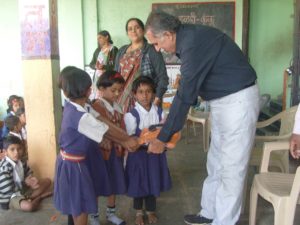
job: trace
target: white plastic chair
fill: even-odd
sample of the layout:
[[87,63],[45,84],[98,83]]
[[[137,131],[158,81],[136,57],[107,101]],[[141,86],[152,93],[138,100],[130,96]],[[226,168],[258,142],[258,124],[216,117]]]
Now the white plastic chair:
[[203,148],[204,152],[207,152],[209,148],[209,138],[210,134],[209,115],[211,113],[207,112],[198,111],[200,112],[194,112],[194,111],[191,106],[187,117],[186,128],[186,142],[188,145],[189,139],[188,141],[189,137],[190,123],[193,123],[194,135],[196,135],[196,132],[195,123],[199,123],[202,124],[202,132]]
[[[268,136],[255,136],[255,144],[251,154],[249,166],[258,166],[260,165],[263,152],[262,149],[264,142],[277,141],[284,141],[289,139],[292,133],[294,123],[294,119],[298,106],[294,106],[282,112],[281,112],[267,120],[258,122],[256,127],[259,128],[267,127],[275,122],[280,120],[281,123],[279,133],[278,135]],[[283,172],[289,172],[289,156],[288,152],[284,151],[282,152],[274,152],[271,157],[270,163],[270,167],[275,167],[279,169]]]
[[[285,141],[289,140],[290,136],[291,136],[294,123],[294,119],[298,106],[294,106],[279,113],[269,119],[262,121],[257,122],[256,128],[263,128],[269,126],[277,121],[281,122],[279,133],[277,135],[261,136],[255,136],[255,142],[250,158],[249,166],[253,166],[258,168],[260,166],[263,154],[263,146],[264,142]],[[269,164],[270,168],[275,169],[275,168],[281,172],[289,173],[289,153],[286,151],[276,151],[271,155]],[[243,202],[242,209],[243,213],[245,209],[246,198],[247,194],[247,177],[245,182]]]
[[299,198],[300,184],[300,165],[297,169],[296,174],[288,174],[284,173],[268,172],[268,170],[270,159],[270,155],[272,151],[283,151],[281,150],[289,151],[289,142],[268,142],[264,144],[263,152],[263,156],[261,166],[259,174],[255,175],[251,189],[250,204],[249,225],[255,225],[256,212],[258,195],[268,201],[273,205],[274,209],[274,225],[293,225],[294,217],[297,204],[300,204]]

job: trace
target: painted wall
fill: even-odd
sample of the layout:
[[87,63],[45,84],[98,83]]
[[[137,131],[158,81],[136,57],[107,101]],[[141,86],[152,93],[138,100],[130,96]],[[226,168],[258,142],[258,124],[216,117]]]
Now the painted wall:
[[85,58],[84,64],[87,65],[91,61],[92,55],[94,51],[97,46],[97,42],[98,24],[98,13],[99,13],[97,9],[98,8],[98,4],[97,0],[87,0],[83,1],[83,24],[84,52],[84,60]]
[[293,9],[293,0],[250,0],[250,25],[249,48],[249,52],[250,62],[256,70],[258,77],[261,93],[267,93],[271,94],[272,98],[275,99],[282,93],[283,87],[283,71],[290,66],[293,55]]
[[[136,17],[140,19],[145,22],[150,11],[152,7],[152,3],[158,3],[173,2],[171,3],[180,2],[197,2],[194,0],[184,0],[186,1],[179,0],[175,0],[171,1],[167,0],[142,0],[144,1],[130,0],[123,1],[117,0],[109,0],[111,1],[103,0],[98,0],[99,20],[99,29],[106,29],[110,32],[112,37],[114,41],[117,46],[121,46],[129,42],[126,33],[125,29],[125,25],[127,20],[132,17]],[[241,47],[241,39],[242,17],[242,4],[243,0],[237,0],[236,3],[236,34],[235,40]],[[216,2],[216,0],[203,0],[198,2]],[[228,1],[226,0],[218,0],[221,1]],[[130,10],[123,10],[126,8]]]
[[84,43],[83,39],[84,35],[83,30],[83,19],[82,0],[58,0],[58,28],[59,38],[60,60],[60,64],[61,68],[62,68],[68,65],[74,65],[78,67],[83,68],[84,64],[84,47],[83,43]]

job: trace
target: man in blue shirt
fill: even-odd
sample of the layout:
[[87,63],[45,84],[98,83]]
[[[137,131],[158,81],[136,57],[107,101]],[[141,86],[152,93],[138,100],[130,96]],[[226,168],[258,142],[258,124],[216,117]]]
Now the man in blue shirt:
[[150,143],[149,150],[154,153],[162,152],[166,143],[174,133],[182,129],[190,106],[194,104],[199,96],[209,102],[211,110],[211,143],[207,158],[207,165],[208,175],[203,185],[201,204],[201,211],[196,215],[185,215],[185,223],[192,224],[233,225],[238,221],[240,213],[242,200],[242,193],[249,159],[254,139],[259,108],[259,93],[256,81],[257,77],[255,72],[240,49],[230,38],[220,31],[214,28],[200,25],[184,25],[175,17],[162,12],[152,12],[149,16],[146,23],[146,36],[150,43],[154,45],[157,51],[163,50],[177,55],[181,61],[181,72],[182,78],[176,95],[174,99],[167,119],[157,139]]

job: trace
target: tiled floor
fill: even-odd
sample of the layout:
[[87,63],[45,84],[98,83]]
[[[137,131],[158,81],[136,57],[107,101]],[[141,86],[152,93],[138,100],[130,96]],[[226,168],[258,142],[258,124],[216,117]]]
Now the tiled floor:
[[[171,191],[162,194],[157,203],[157,212],[159,219],[157,225],[184,225],[183,216],[189,213],[197,213],[199,210],[200,195],[203,181],[206,175],[206,153],[202,152],[201,136],[199,133],[197,137],[193,137],[187,146],[182,140],[177,147],[177,148],[168,152],[168,156],[169,166],[173,182],[173,187]],[[61,225],[66,224],[66,216],[61,215],[53,208],[52,199],[50,198],[43,201],[40,211],[32,213],[25,213],[11,210],[1,213],[0,218],[0,225]],[[132,208],[132,203],[131,199],[125,196],[121,196],[117,198],[118,214],[127,221],[127,225],[134,225],[135,212]],[[273,225],[273,210],[271,205],[260,198],[257,220],[257,225]],[[106,221],[104,216],[105,208],[105,199],[101,197],[100,202],[101,225],[106,225],[111,224]],[[248,213],[249,203],[247,199],[245,211],[237,225],[248,225]],[[300,225],[300,210],[298,207],[296,214],[296,220],[294,225]],[[251,176],[249,176],[248,186],[251,184]],[[248,187],[248,193],[250,188]]]

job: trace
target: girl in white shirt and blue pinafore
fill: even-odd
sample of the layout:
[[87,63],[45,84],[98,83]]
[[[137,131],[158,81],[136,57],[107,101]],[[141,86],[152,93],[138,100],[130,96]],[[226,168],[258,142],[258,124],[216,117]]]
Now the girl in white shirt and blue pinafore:
[[[94,172],[92,174],[93,180],[97,180],[101,179],[103,181],[97,183],[95,188],[97,196],[103,196],[107,197],[107,201],[106,216],[107,220],[116,225],[124,225],[127,223],[115,214],[116,210],[116,195],[121,195],[126,194],[127,190],[123,165],[124,161],[124,155],[125,149],[119,144],[111,142],[111,146],[101,146],[94,156],[90,158],[90,161],[95,161],[89,165]],[[96,84],[98,91],[98,98],[93,102],[92,106],[102,117],[106,118],[115,125],[122,128],[123,118],[122,108],[116,103],[119,97],[122,92],[125,81],[123,77],[118,72],[112,71],[105,71],[98,79]],[[98,158],[104,159],[107,176],[102,176],[103,172],[96,161]],[[94,219],[95,221],[98,215],[93,215]]]
[[87,225],[88,214],[97,213],[98,211],[94,186],[90,171],[87,166],[86,156],[89,151],[94,151],[102,140],[103,136],[108,131],[108,126],[95,118],[96,117],[86,110],[86,102],[91,92],[91,86],[92,82],[88,74],[84,71],[75,67],[69,66],[62,70],[60,76],[59,85],[62,89],[65,95],[71,101],[66,101],[64,108],[59,139],[60,152],[57,157],[55,173],[54,190],[54,207],[63,214],[72,215],[76,225]]
[[[142,145],[136,152],[130,153],[129,151],[126,163],[125,173],[128,187],[128,196],[133,197],[133,201],[134,209],[137,210],[136,215],[136,224],[140,225],[144,224],[143,217],[143,202],[145,202],[145,208],[149,223],[154,223],[158,220],[155,213],[156,207],[156,199],[160,194],[160,192],[170,190],[171,186],[171,179],[167,163],[166,153],[159,154],[147,153],[148,145]],[[162,109],[152,103],[155,96],[155,84],[151,78],[144,76],[140,76],[133,82],[132,89],[136,102],[134,107],[130,112],[125,114],[124,121],[126,126],[127,134],[132,135],[139,136],[142,129],[147,128],[152,125],[162,123],[164,116]]]

